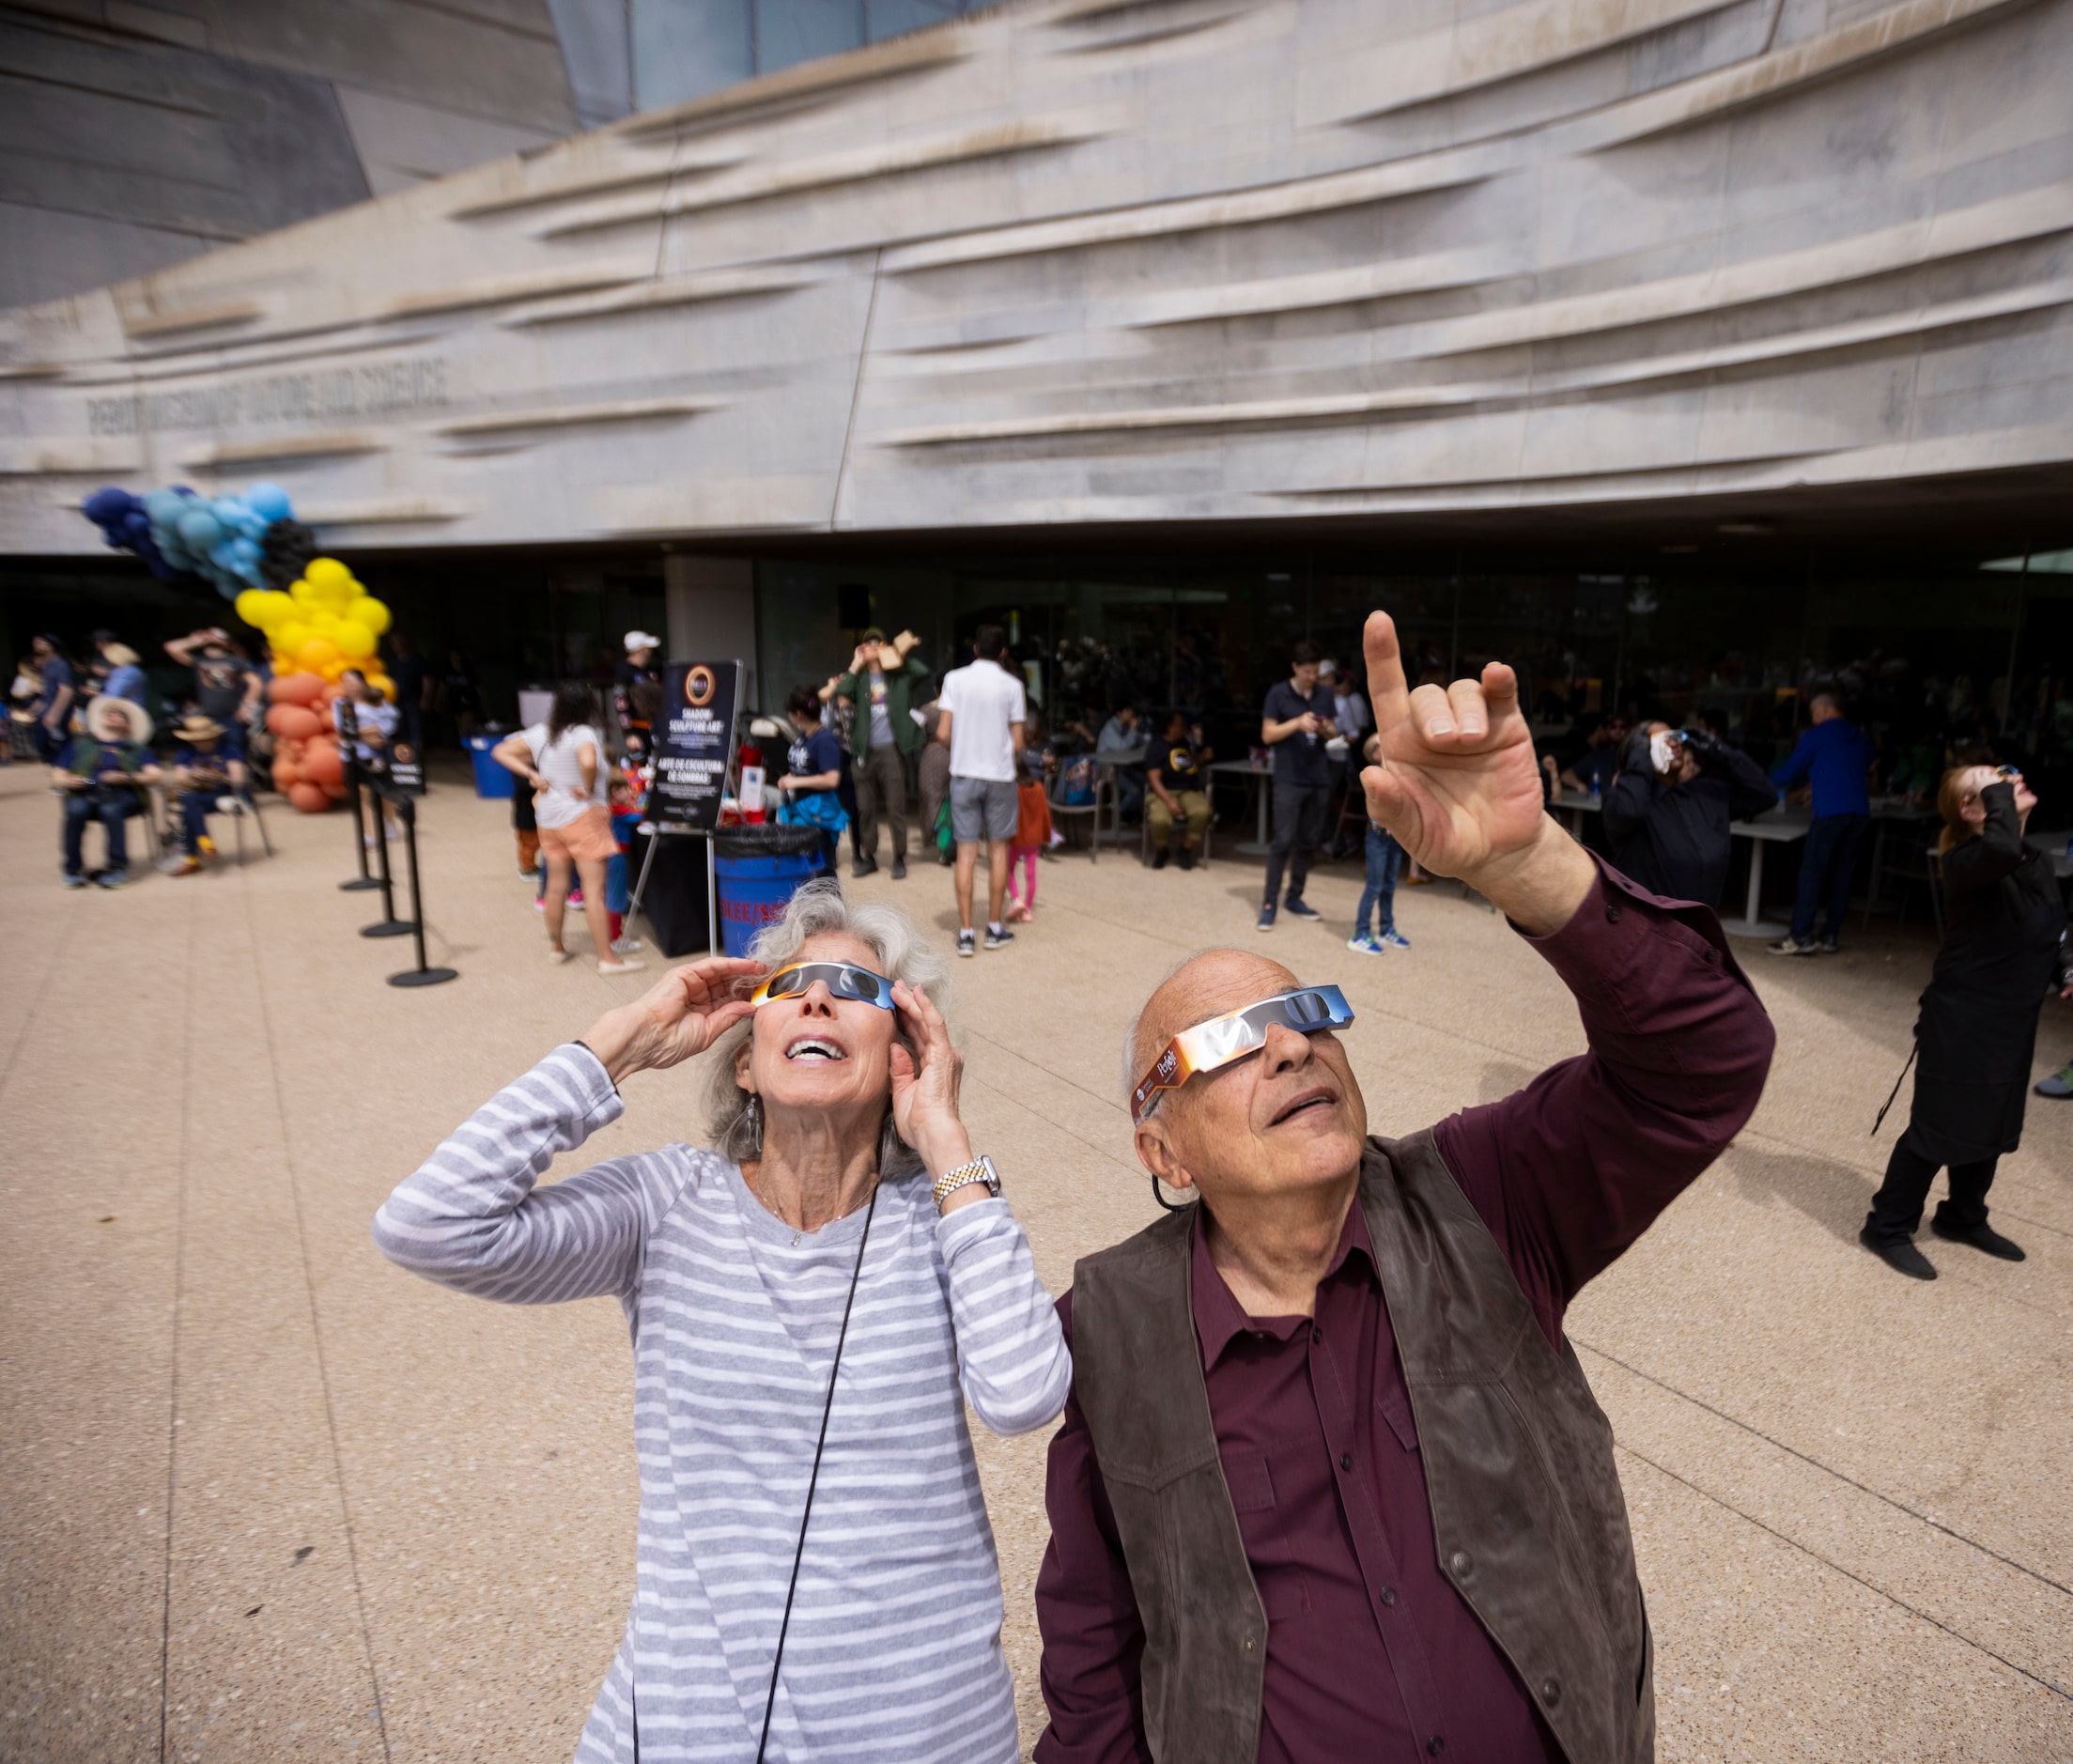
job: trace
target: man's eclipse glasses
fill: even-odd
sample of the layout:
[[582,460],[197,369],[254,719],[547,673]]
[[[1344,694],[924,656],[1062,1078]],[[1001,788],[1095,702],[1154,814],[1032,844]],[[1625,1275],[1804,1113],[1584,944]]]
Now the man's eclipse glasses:
[[810,962],[784,967],[766,978],[751,994],[749,1002],[757,1007],[774,1000],[802,997],[817,981],[824,983],[833,998],[868,1003],[889,1012],[897,1010],[892,995],[892,982],[866,968],[847,963]]
[[1141,1122],[1162,1091],[1180,1088],[1194,1075],[1214,1071],[1261,1050],[1270,1026],[1278,1025],[1305,1034],[1343,1028],[1355,1018],[1338,986],[1298,987],[1199,1024],[1177,1034],[1134,1090],[1131,1100],[1132,1122]]

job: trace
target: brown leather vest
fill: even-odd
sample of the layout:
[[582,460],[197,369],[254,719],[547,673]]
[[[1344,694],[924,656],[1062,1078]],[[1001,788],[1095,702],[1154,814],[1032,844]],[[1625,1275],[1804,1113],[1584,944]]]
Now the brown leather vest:
[[[1654,1757],[1653,1653],[1608,1426],[1569,1343],[1552,1349],[1499,1246],[1443,1163],[1429,1130],[1400,1141],[1369,1140],[1359,1191],[1415,1417],[1440,1564],[1517,1672],[1572,1764],[1632,1764]],[[1076,1265],[1072,1302],[1075,1390],[1112,1507],[1146,1635],[1141,1665],[1145,1729],[1154,1758],[1180,1764],[1256,1764],[1267,1626],[1222,1469],[1191,1312],[1190,1215],[1182,1213]]]

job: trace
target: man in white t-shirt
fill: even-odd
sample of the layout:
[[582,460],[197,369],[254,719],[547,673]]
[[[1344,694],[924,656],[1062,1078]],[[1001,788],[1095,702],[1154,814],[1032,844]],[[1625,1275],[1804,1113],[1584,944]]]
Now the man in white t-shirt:
[[1024,735],[1027,710],[1024,685],[1006,666],[1007,636],[998,625],[981,626],[972,640],[976,661],[946,674],[939,699],[938,740],[947,737],[950,749],[952,828],[956,847],[956,891],[959,912],[958,955],[970,957],[976,949],[972,919],[973,876],[981,840],[988,845],[990,910],[985,947],[998,949],[1013,939],[1002,923],[1009,868],[1008,847],[1018,824],[1016,765]]

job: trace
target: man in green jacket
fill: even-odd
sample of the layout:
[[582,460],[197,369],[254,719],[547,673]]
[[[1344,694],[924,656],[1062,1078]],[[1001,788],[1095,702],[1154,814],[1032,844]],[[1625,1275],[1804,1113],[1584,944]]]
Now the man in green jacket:
[[831,697],[849,699],[856,707],[850,735],[858,813],[856,877],[876,871],[877,817],[882,807],[890,826],[893,879],[905,879],[907,844],[905,758],[920,749],[924,733],[912,714],[917,689],[924,687],[930,673],[926,663],[914,654],[921,641],[912,630],[904,630],[889,643],[880,630],[867,629],[852,658],[849,671],[833,683]]

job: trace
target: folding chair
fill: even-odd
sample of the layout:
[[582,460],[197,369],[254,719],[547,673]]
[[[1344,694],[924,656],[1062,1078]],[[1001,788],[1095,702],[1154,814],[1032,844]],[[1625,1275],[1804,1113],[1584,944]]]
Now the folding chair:
[[1114,783],[1110,769],[1098,764],[1094,768],[1094,781],[1091,801],[1082,804],[1063,802],[1061,794],[1066,767],[1061,765],[1052,780],[1048,804],[1055,823],[1068,817],[1090,816],[1089,854],[1091,861],[1098,862],[1101,809],[1105,790],[1114,804]]
[[265,854],[270,858],[275,854],[255,795],[248,783],[241,795],[234,792],[218,797],[216,805],[218,812],[232,817],[239,863],[241,869],[246,860],[243,822],[248,815],[255,821]]

